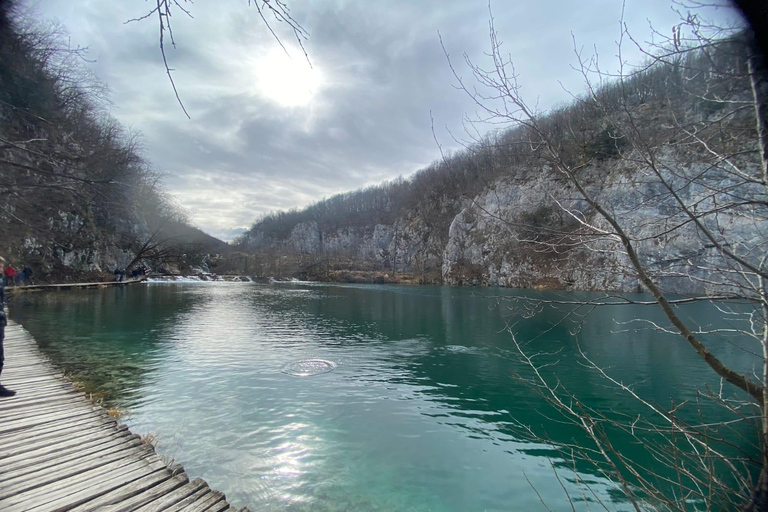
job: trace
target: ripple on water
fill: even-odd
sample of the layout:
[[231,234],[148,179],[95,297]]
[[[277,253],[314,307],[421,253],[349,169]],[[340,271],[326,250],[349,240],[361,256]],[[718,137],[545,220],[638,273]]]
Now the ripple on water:
[[305,377],[317,375],[330,372],[336,368],[336,364],[330,361],[319,359],[306,359],[290,363],[283,367],[282,372],[291,375],[301,377]]

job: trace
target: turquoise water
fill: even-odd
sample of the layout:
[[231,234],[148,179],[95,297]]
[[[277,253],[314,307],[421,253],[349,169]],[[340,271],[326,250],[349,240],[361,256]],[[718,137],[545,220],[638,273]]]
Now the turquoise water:
[[[544,310],[531,319],[521,318],[515,291],[469,288],[294,284],[262,285],[242,283],[153,283],[123,288],[15,296],[10,314],[35,336],[44,352],[73,378],[105,396],[107,404],[125,411],[122,420],[138,433],[156,435],[158,452],[225,493],[233,504],[261,511],[425,511],[442,512],[542,510],[570,510],[569,495],[578,510],[595,509],[600,499],[612,510],[630,509],[613,483],[591,465],[572,460],[553,444],[589,442],[582,430],[566,422],[522,380],[533,375],[522,362],[506,329],[511,321],[528,354],[537,354],[545,372],[586,405],[610,417],[633,418],[646,410],[584,366],[579,350],[648,400],[667,405],[693,399],[706,385],[718,391],[720,383],[678,338],[635,325],[636,318],[662,321],[654,308],[621,306],[592,311],[574,337],[578,318],[562,322],[562,311]],[[757,360],[742,340],[713,339],[714,350],[737,369],[750,370]],[[628,439],[616,438],[623,455],[661,473],[652,456]],[[710,421],[725,418],[724,411],[705,401],[698,410],[680,410],[693,422],[700,413]],[[697,319],[711,321],[721,316],[713,307],[697,306],[686,311]],[[308,358],[324,373],[301,376],[294,371]],[[750,451],[748,427],[736,426],[745,435],[736,446]],[[538,294],[542,297],[584,297],[589,295]]]

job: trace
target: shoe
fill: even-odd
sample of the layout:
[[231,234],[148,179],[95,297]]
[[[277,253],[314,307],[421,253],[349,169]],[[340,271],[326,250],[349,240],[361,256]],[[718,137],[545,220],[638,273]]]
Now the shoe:
[[0,397],[11,397],[16,395],[16,391],[10,390],[1,385],[0,386]]

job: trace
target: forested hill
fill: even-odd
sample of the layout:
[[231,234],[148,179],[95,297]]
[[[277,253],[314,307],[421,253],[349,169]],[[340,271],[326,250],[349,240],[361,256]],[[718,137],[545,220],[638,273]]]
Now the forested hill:
[[[357,279],[356,271],[375,271],[381,281],[406,273],[418,282],[582,289],[639,289],[640,284],[605,220],[575,187],[577,180],[588,194],[606,204],[631,233],[641,257],[665,287],[677,291],[693,291],[707,286],[707,266],[714,254],[681,214],[722,201],[737,202],[726,190],[739,190],[743,201],[765,201],[765,190],[748,188],[761,181],[754,104],[749,82],[746,45],[739,36],[665,54],[620,80],[611,80],[569,104],[504,131],[498,132],[403,179],[331,197],[302,210],[271,213],[256,222],[239,243],[254,255],[254,263],[263,273],[281,273],[321,279]],[[725,208],[706,219],[720,228],[747,238],[764,237],[755,219]],[[562,169],[574,170],[572,180]]]
[[11,12],[10,2],[0,2],[0,254],[16,267],[31,266],[36,282],[109,278],[114,269],[147,266],[157,269],[176,270],[205,264],[205,253],[220,251],[226,244],[191,226],[184,213],[161,188],[159,175],[141,153],[138,136],[128,132],[109,115],[102,85],[89,74],[78,49],[71,48],[62,27],[51,25],[42,28],[20,19]]

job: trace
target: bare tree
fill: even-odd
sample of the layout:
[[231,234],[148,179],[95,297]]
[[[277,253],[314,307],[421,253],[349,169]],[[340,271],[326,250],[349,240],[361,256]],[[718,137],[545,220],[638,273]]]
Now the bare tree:
[[[735,403],[716,391],[708,396],[733,412],[738,421],[758,424],[752,444],[756,452],[735,454],[723,447],[731,443],[724,424],[685,423],[677,414],[680,403],[665,408],[647,401],[626,384],[586,358],[584,363],[645,407],[648,415],[622,423],[604,416],[565,391],[557,378],[544,370],[516,330],[509,329],[521,356],[533,371],[530,383],[588,436],[591,446],[562,445],[580,459],[588,460],[616,482],[636,510],[663,508],[681,510],[702,502],[707,509],[742,507],[746,510],[768,510],[768,286],[768,136],[766,110],[768,91],[764,62],[756,51],[751,32],[742,26],[729,28],[708,23],[688,6],[680,5],[681,21],[669,36],[656,32],[663,42],[648,46],[633,39],[622,22],[618,50],[618,71],[606,72],[597,56],[587,58],[576,52],[586,91],[569,107],[542,114],[524,98],[511,57],[504,54],[490,14],[490,64],[487,68],[463,56],[473,79],[465,82],[446,53],[459,86],[476,104],[478,113],[469,123],[515,126],[497,148],[513,162],[535,163],[561,191],[552,190],[548,207],[556,208],[569,222],[554,223],[543,214],[543,226],[536,226],[536,219],[508,218],[501,209],[477,208],[481,214],[504,226],[514,240],[541,252],[582,262],[584,273],[613,273],[618,288],[631,289],[633,281],[649,292],[669,323],[650,327],[678,334],[721,380],[742,391],[744,400]],[[680,311],[686,303],[709,301],[732,320],[729,335],[751,340],[760,369],[753,377],[729,367],[712,350],[707,340],[720,333],[695,324]],[[566,308],[568,317],[579,316],[597,306],[644,303],[623,294],[587,302],[518,300],[520,315],[536,314],[544,307]],[[654,474],[623,455],[611,441],[618,431],[642,441],[653,457],[672,467],[674,478]],[[621,52],[627,45],[636,45],[649,58],[645,64],[629,69]],[[659,244],[673,257],[659,258]],[[683,299],[670,298],[676,292],[691,293]],[[749,473],[759,467],[756,483]]]

